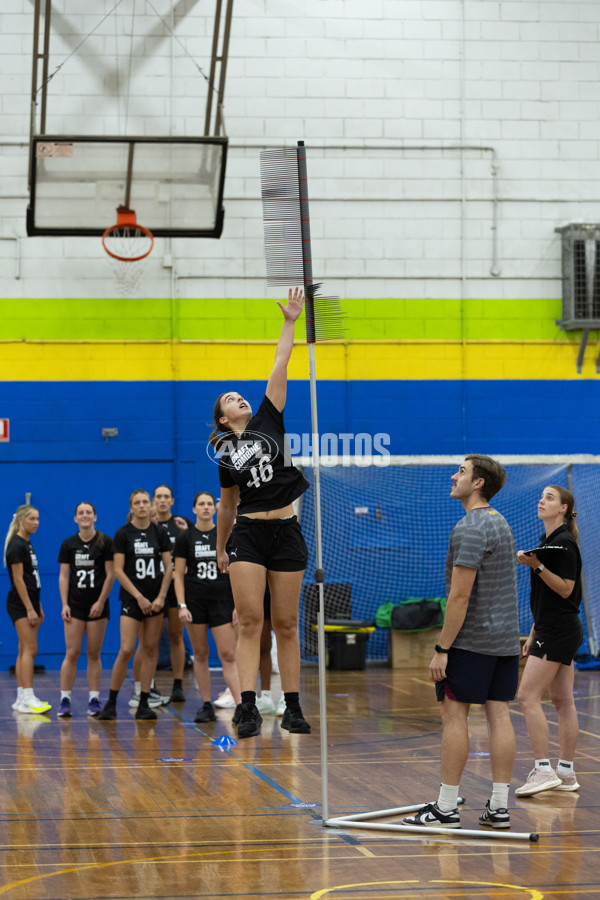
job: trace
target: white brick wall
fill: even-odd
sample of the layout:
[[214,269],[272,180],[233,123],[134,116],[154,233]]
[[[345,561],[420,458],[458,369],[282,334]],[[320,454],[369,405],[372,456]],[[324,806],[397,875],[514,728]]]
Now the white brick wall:
[[[221,241],[172,241],[177,289],[184,296],[265,295],[258,155],[261,147],[307,140],[315,274],[327,279],[326,288],[346,296],[428,296],[539,297],[560,295],[560,244],[553,228],[569,220],[599,220],[600,58],[600,4],[595,0],[369,0],[235,0],[225,112],[230,148],[226,186],[226,225]],[[129,135],[202,134],[207,87],[195,64],[208,73],[213,20],[200,0],[172,19],[175,0],[153,0],[158,12],[175,28],[177,42],[147,6],[131,28],[131,0],[104,22],[113,0],[54,0],[50,71],[64,63],[48,87],[48,132],[123,133],[126,122]],[[0,242],[1,296],[110,296],[115,292],[112,275],[97,240],[26,238],[27,170],[33,14],[30,0],[3,0],[0,15],[0,236],[20,238],[21,277],[17,280],[12,241]],[[171,291],[171,272],[161,266],[167,242],[158,239],[142,291],[164,297]],[[497,199],[499,277],[491,275],[494,195]],[[91,30],[97,29],[70,60],[65,59]],[[471,149],[443,149],[461,144]]]

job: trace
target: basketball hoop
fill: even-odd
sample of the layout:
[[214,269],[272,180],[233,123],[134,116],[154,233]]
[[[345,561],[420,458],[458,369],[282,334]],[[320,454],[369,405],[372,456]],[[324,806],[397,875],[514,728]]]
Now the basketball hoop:
[[144,265],[143,261],[150,255],[154,245],[154,237],[150,230],[137,223],[135,211],[124,206],[118,206],[117,211],[117,223],[106,229],[102,236],[102,246],[111,259],[118,286],[123,295],[134,295],[143,271]]

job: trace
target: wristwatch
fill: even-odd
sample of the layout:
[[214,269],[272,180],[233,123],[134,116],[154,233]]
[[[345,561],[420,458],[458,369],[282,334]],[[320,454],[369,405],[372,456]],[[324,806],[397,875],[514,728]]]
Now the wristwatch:
[[177,607],[179,610],[183,609],[187,609],[187,605],[185,604],[179,604],[178,602]]
[[442,648],[439,644],[436,644],[434,650],[435,648],[435,652],[444,654],[448,654],[450,650]]
[[534,573],[539,575],[545,568],[545,566],[543,563],[539,563],[541,564],[536,568],[534,569]]

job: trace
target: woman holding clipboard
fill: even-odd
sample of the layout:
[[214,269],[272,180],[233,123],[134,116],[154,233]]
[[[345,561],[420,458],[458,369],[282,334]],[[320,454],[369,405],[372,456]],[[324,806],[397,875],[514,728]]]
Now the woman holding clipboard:
[[[544,524],[545,532],[536,551],[518,551],[517,562],[531,568],[531,593],[530,600],[534,623],[523,648],[523,654],[527,659],[518,694],[518,699],[525,718],[536,762],[526,781],[516,792],[517,797],[527,797],[548,790],[575,791],[579,789],[573,762],[579,729],[573,694],[574,674],[573,660],[584,634],[579,615],[582,594],[581,577],[581,557],[577,541],[578,530],[575,521],[574,498],[570,491],[559,485],[545,487],[538,504],[538,516]],[[560,756],[556,771],[551,765],[549,758],[549,727],[540,701],[546,689],[557,712]]]

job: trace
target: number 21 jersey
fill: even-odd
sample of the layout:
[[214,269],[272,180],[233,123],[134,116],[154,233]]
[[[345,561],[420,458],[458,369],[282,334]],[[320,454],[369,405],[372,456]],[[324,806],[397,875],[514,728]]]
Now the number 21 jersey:
[[91,605],[97,600],[100,594],[106,577],[105,562],[113,559],[112,539],[107,535],[102,535],[99,539],[100,533],[96,532],[92,540],[84,543],[78,533],[68,538],[62,543],[57,561],[62,564],[69,564],[70,570],[68,597],[69,601],[81,602]]

